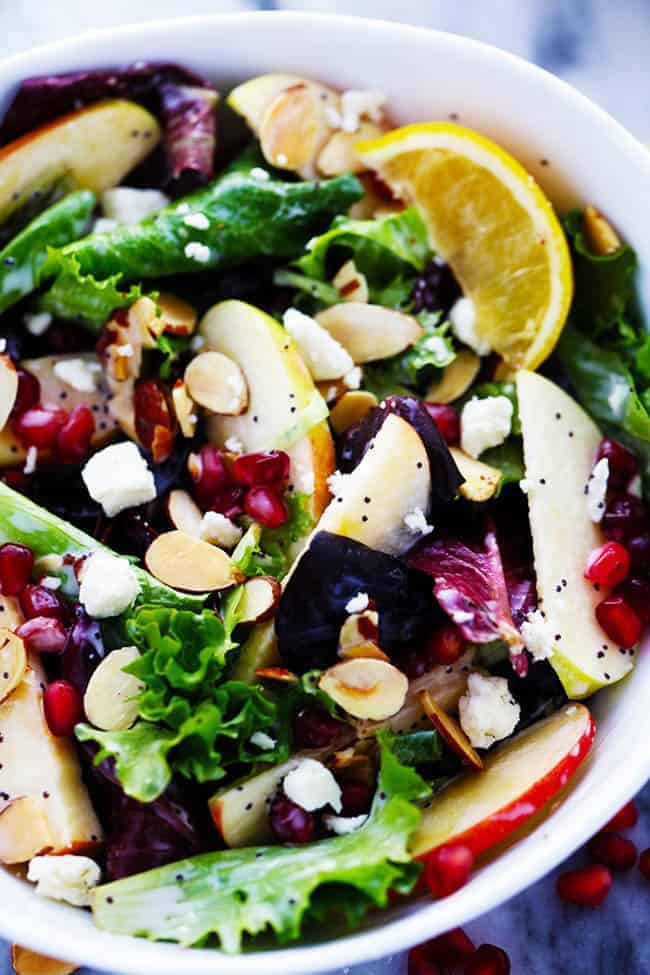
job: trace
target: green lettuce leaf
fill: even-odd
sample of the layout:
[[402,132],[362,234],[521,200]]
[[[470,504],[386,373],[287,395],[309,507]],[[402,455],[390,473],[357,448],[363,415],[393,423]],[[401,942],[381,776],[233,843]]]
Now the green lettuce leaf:
[[449,323],[440,321],[440,313],[425,313],[417,316],[424,330],[424,334],[408,349],[399,355],[378,363],[367,365],[364,369],[364,387],[375,394],[380,399],[396,394],[407,395],[409,390],[423,391],[430,386],[439,370],[448,365],[455,357],[454,345],[449,332]]
[[269,575],[281,579],[291,566],[293,545],[306,537],[313,525],[313,519],[309,511],[310,495],[297,492],[287,496],[286,501],[289,511],[289,519],[280,528],[258,530],[257,526],[251,526],[241,540],[232,554],[233,561],[246,576]]
[[116,309],[131,306],[143,293],[140,285],[132,285],[126,290],[120,290],[119,286],[124,276],[118,272],[103,280],[97,280],[90,274],[82,273],[77,259],[73,255],[64,260],[58,256],[56,251],[50,250],[49,261],[55,261],[60,268],[58,275],[49,289],[38,301],[39,310],[48,312],[57,318],[79,322],[96,331],[102,327]]

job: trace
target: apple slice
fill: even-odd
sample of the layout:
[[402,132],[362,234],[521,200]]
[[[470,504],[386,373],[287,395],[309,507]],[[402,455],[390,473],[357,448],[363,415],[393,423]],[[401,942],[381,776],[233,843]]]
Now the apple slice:
[[632,657],[623,654],[607,637],[595,619],[595,608],[605,595],[603,591],[598,592],[583,578],[588,556],[605,541],[601,529],[589,517],[584,490],[590,475],[601,436],[599,429],[577,403],[551,381],[533,372],[522,371],[517,374],[517,391],[522,429],[528,500],[539,599],[556,639],[550,662],[571,699],[586,697],[602,687],[620,680],[632,667]]
[[139,105],[126,100],[109,100],[75,111],[29,133],[0,150],[0,219],[4,220],[13,211],[26,204],[32,192],[51,186],[64,176],[74,187],[100,192],[117,184],[150,153],[160,139],[160,128],[154,116]]
[[453,782],[439,794],[425,810],[419,827],[411,843],[411,853],[420,859],[447,842],[459,842],[468,846],[476,857],[500,842],[555,796],[567,783],[589,751],[595,735],[595,724],[589,711],[582,704],[568,704],[552,716],[534,725],[492,752],[485,758],[483,772],[467,774]]
[[287,450],[290,458],[290,481],[295,492],[311,496],[309,512],[314,522],[319,518],[329,502],[330,497],[328,479],[334,470],[335,464],[334,445],[327,421],[323,421],[312,428],[310,432]]

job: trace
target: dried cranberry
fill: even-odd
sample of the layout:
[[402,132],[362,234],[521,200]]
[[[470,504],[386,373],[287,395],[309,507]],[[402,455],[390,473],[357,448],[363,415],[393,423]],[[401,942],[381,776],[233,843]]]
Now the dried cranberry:
[[308,707],[299,711],[294,720],[294,732],[295,744],[298,749],[309,748],[320,748],[329,746],[338,738],[344,728],[342,723],[327,713],[324,709],[316,707]]
[[634,577],[628,579],[616,589],[616,594],[623,596],[627,603],[632,607],[645,626],[650,624],[650,582]]
[[462,291],[453,274],[451,267],[447,264],[440,264],[433,259],[415,281],[411,296],[413,303],[413,310],[416,314],[423,311],[441,311],[446,314],[458,298],[462,297]]
[[35,617],[47,617],[62,620],[64,616],[64,607],[55,592],[40,585],[27,585],[20,594],[20,603],[21,609],[26,619],[31,619]]
[[188,469],[194,483],[194,495],[197,502],[204,510],[210,508],[218,495],[233,482],[223,454],[214,446],[207,445],[201,448],[199,454],[191,454],[188,461]]
[[11,413],[13,419],[37,404],[40,398],[40,382],[34,375],[23,368],[17,368],[18,382],[17,395]]
[[343,816],[357,816],[369,811],[373,795],[373,790],[369,784],[364,781],[352,779],[348,779],[340,783],[341,790],[342,812]]
[[13,543],[6,543],[0,546],[0,587],[4,595],[11,596],[19,595],[28,583],[34,564],[34,556],[32,550],[25,546]]
[[638,463],[634,455],[619,442],[611,439],[604,439],[599,446],[596,459],[606,458],[609,463],[609,470],[608,485],[612,490],[625,490],[638,471]]
[[59,432],[66,422],[67,414],[65,410],[48,406],[36,406],[28,408],[13,421],[13,428],[17,437],[25,447],[49,448],[55,445]]
[[233,474],[237,482],[250,487],[260,485],[280,482],[288,478],[290,466],[290,458],[284,451],[272,450],[272,451],[252,453],[239,456],[233,463]]
[[56,680],[45,689],[43,700],[44,711],[46,720],[51,733],[56,736],[71,736],[75,726],[83,717],[83,705],[81,695],[75,686],[64,680]]
[[64,650],[67,640],[67,632],[59,620],[49,617],[34,617],[21,624],[16,631],[17,635],[24,641],[27,650],[39,653],[60,653]]
[[642,852],[639,858],[639,869],[646,880],[650,881],[650,848]]
[[630,570],[630,557],[626,548],[618,542],[610,541],[593,551],[589,557],[584,574],[586,579],[591,582],[607,588],[612,588],[624,581]]
[[433,897],[438,898],[445,897],[453,893],[465,884],[469,879],[473,868],[474,858],[471,849],[462,843],[451,842],[440,847],[429,854],[426,860],[424,874],[425,883]]
[[645,504],[641,499],[631,495],[624,495],[613,499],[607,507],[601,523],[604,534],[609,539],[620,541],[625,541],[641,533],[647,525],[647,509]]
[[278,794],[271,803],[269,814],[270,827],[275,837],[282,842],[297,844],[305,844],[312,840],[315,828],[315,822],[312,814],[306,811],[282,794]]
[[631,800],[621,808],[603,828],[602,832],[612,832],[624,829],[628,829],[634,827],[638,821],[638,811],[635,803]]
[[95,422],[93,414],[90,408],[83,403],[73,408],[57,435],[56,444],[57,453],[66,462],[80,462],[89,454],[91,439],[95,430]]
[[481,944],[466,964],[463,975],[508,975],[511,971],[511,965],[509,957],[503,949],[491,944]]
[[175,425],[174,415],[170,406],[168,389],[160,379],[140,380],[135,386],[133,402],[136,434],[142,446],[153,452],[155,462],[163,461],[170,455],[173,444],[173,432]]
[[251,487],[246,494],[244,507],[248,515],[263,526],[271,529],[280,527],[288,520],[289,514],[285,503],[276,490],[269,486]]
[[630,539],[627,543],[627,549],[629,553],[632,567],[636,571],[647,574],[650,570],[650,532],[645,532]]
[[610,891],[612,884],[612,876],[608,868],[600,864],[596,864],[585,868],[566,872],[558,877],[556,887],[558,895],[563,901],[583,906],[596,907],[603,903]]
[[595,613],[597,620],[609,639],[621,647],[625,648],[634,646],[639,640],[642,632],[642,621],[630,604],[620,595],[612,595],[597,605]]
[[465,650],[466,642],[459,627],[450,623],[434,631],[428,640],[426,646],[426,652],[431,665],[450,665],[456,662]]
[[458,444],[460,440],[460,419],[458,413],[453,406],[446,404],[425,403],[426,410],[435,422],[438,429],[447,444],[452,445]]
[[232,485],[223,489],[219,494],[214,497],[211,505],[211,509],[224,515],[231,520],[240,516],[244,511],[244,507],[246,492],[244,487],[236,485]]
[[598,863],[602,864],[617,872],[623,872],[632,868],[637,861],[637,850],[635,844],[629,839],[614,832],[602,832],[595,836],[588,845],[588,851],[591,859]]

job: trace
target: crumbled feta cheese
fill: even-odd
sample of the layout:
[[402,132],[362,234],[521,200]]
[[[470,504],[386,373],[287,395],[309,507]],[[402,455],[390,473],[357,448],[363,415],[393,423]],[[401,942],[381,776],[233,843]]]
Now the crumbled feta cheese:
[[39,584],[47,589],[53,591],[58,590],[61,586],[61,580],[54,576],[44,576],[39,580]]
[[224,446],[227,451],[234,453],[239,454],[243,453],[244,449],[242,441],[236,436],[232,435],[226,439]]
[[590,519],[595,523],[599,523],[602,519],[605,509],[605,503],[609,474],[609,462],[607,458],[603,457],[594,465],[588,481],[585,487],[585,493],[587,501],[587,508]]
[[350,475],[344,474],[337,470],[327,477],[327,483],[331,494],[335,497],[343,497],[347,488]]
[[36,446],[32,445],[27,449],[25,463],[23,469],[23,473],[28,475],[32,474],[36,470],[38,458],[38,450]]
[[221,513],[214,511],[206,511],[202,518],[200,528],[200,536],[203,540],[226,549],[233,549],[242,536],[243,530],[230,519]]
[[360,814],[362,815],[348,817],[329,815],[324,815],[324,822],[326,827],[338,835],[345,835],[354,832],[364,825],[368,818],[367,814]]
[[131,343],[125,343],[118,346],[115,352],[117,356],[125,358],[131,358],[134,354],[134,349]]
[[51,324],[53,319],[51,314],[47,312],[40,312],[42,313],[24,314],[24,320],[27,331],[35,337],[39,337],[45,333]]
[[293,339],[314,380],[329,380],[341,378],[354,367],[354,363],[348,352],[316,320],[294,308],[290,308],[284,313],[283,323],[286,330]]
[[257,731],[250,737],[250,743],[263,750],[268,751],[275,749],[277,743],[275,739],[274,739],[263,731]]
[[552,656],[554,648],[554,634],[552,626],[544,617],[538,609],[528,613],[521,627],[521,634],[527,649],[535,661],[547,659]]
[[208,217],[202,213],[192,213],[185,216],[183,221],[186,225],[199,230],[205,230],[209,229],[210,223]]
[[460,698],[459,705],[460,723],[463,730],[467,735],[474,748],[487,748],[511,734],[519,721],[520,707],[511,696],[506,679],[498,677],[488,677],[473,672],[468,678],[467,693]]
[[184,252],[185,256],[188,258],[204,264],[209,262],[211,254],[210,248],[205,244],[195,241],[191,241],[185,245]]
[[464,405],[461,415],[461,448],[473,458],[478,458],[486,449],[502,444],[510,433],[513,413],[513,404],[505,395],[496,397],[474,398]]
[[351,598],[346,605],[345,610],[349,614],[361,613],[369,607],[369,598],[367,594],[363,592],[359,592],[357,595]]
[[95,861],[85,856],[67,854],[36,856],[29,862],[27,879],[37,884],[36,893],[41,896],[68,903],[74,906],[83,907],[91,905],[90,891],[100,883],[101,871]]
[[524,478],[519,481],[519,486],[521,490],[524,494],[528,494],[533,486],[531,480]]
[[96,390],[101,368],[100,364],[80,358],[61,359],[53,365],[53,373],[64,383],[73,389],[80,392],[91,393]]
[[105,190],[101,195],[101,203],[104,216],[120,224],[132,224],[137,223],[169,204],[170,200],[165,194],[157,190],[126,187],[116,187]]
[[84,562],[81,572],[79,599],[89,615],[100,619],[117,616],[134,602],[140,591],[140,585],[136,574],[129,562],[108,552],[99,551],[94,553]]
[[348,90],[341,95],[340,128],[344,131],[350,133],[358,131],[363,116],[374,122],[381,121],[383,108],[386,102],[386,97],[381,91],[365,90]]
[[119,225],[118,221],[110,218],[102,217],[98,217],[94,222],[92,226],[92,233],[109,233],[116,229]]
[[289,772],[283,781],[283,789],[288,798],[307,811],[314,811],[328,805],[337,813],[341,813],[342,805],[340,787],[332,773],[320,762],[310,758],[303,758],[296,767]]
[[452,331],[456,338],[470,348],[480,356],[486,356],[491,350],[489,343],[479,337],[475,328],[475,307],[471,299],[467,297],[461,297],[454,304],[450,310],[449,315]]
[[629,484],[627,489],[627,493],[633,496],[640,498],[642,497],[642,484],[640,475],[636,474],[632,479]]
[[270,178],[270,174],[264,169],[260,167],[253,167],[250,171],[249,175],[254,179],[262,181],[268,181]]
[[156,489],[153,475],[133,442],[125,442],[108,446],[91,457],[82,470],[82,478],[91,497],[100,504],[108,517],[112,517],[126,508],[141,505],[156,498]]
[[7,342],[6,338],[0,338],[0,354],[2,354],[6,353],[7,347]]
[[356,366],[349,370],[343,377],[343,383],[349,390],[356,390],[360,388],[363,375],[361,368],[362,367]]
[[403,520],[408,530],[414,534],[425,535],[431,533],[434,529],[432,525],[428,523],[423,511],[419,508],[415,508],[414,510],[406,514]]

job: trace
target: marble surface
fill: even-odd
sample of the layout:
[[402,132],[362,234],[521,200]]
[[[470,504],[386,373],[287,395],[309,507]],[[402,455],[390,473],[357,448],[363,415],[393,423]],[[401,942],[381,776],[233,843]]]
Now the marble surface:
[[[342,0],[253,0],[244,3],[221,0],[119,0],[83,4],[76,0],[0,0],[0,52],[3,56],[88,29],[155,18],[256,8],[328,11],[386,18],[460,33],[498,45],[534,61],[565,78],[613,114],[644,141],[650,141],[650,85],[646,57],[650,40],[650,3],[646,0],[620,0],[615,5],[605,0]],[[650,975],[650,939],[647,934],[650,889],[636,870],[618,879],[605,906],[596,911],[563,906],[556,897],[553,874],[507,904],[467,926],[476,943],[491,942],[503,946],[512,958],[512,975]],[[405,957],[397,957],[346,971],[346,975],[402,975],[406,970]],[[631,834],[641,849],[650,846],[650,785],[640,797],[641,822]],[[0,975],[8,975],[11,965],[0,941]],[[581,852],[568,865],[585,862]]]

